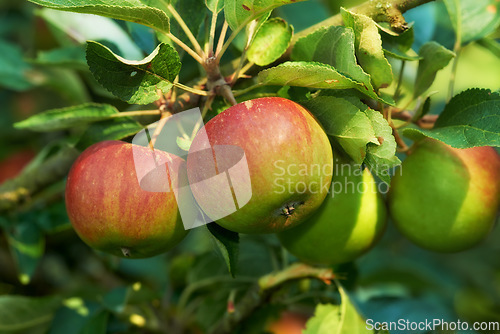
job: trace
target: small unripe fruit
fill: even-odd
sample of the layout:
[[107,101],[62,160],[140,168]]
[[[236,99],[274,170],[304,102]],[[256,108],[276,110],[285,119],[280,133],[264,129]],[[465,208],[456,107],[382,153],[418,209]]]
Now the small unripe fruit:
[[416,244],[427,249],[440,252],[457,252],[473,247],[485,238],[492,229],[496,219],[500,200],[500,157],[492,147],[477,147],[466,149],[457,149],[435,140],[427,138],[417,143],[409,155],[402,163],[401,170],[393,177],[388,198],[390,213],[401,233]]
[[[165,185],[167,192],[150,192],[142,189],[139,183],[134,162],[134,154],[140,166],[141,159],[151,159],[151,149],[119,141],[105,141],[88,147],[74,163],[68,175],[65,197],[68,216],[77,233],[83,241],[93,248],[122,257],[141,258],[153,256],[169,250],[181,241],[187,233],[180,218],[175,197],[170,184]],[[155,149],[155,156],[161,167],[169,173],[169,168],[161,164],[168,161],[179,162],[179,158]],[[169,179],[173,186],[178,182],[176,175],[169,174]],[[164,181],[153,176],[149,180],[146,177],[145,182],[159,182]]]

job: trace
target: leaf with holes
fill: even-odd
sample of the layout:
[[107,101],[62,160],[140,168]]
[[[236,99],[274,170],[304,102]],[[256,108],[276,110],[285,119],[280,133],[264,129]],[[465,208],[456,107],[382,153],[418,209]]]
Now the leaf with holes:
[[169,45],[165,44],[161,44],[147,57],[140,61],[131,61],[124,59],[119,56],[114,54],[110,49],[96,42],[89,41],[87,47],[87,61],[91,70],[97,81],[116,96],[129,103],[146,104],[156,101],[158,98],[157,90],[164,92],[170,90],[173,85],[173,81],[179,72],[181,67],[179,56],[175,49]]

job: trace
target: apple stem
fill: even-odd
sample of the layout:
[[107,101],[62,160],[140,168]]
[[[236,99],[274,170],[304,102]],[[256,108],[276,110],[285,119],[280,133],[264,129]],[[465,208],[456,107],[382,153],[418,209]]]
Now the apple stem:
[[126,247],[120,247],[121,250],[123,255],[128,258],[129,256],[130,258],[130,249]]

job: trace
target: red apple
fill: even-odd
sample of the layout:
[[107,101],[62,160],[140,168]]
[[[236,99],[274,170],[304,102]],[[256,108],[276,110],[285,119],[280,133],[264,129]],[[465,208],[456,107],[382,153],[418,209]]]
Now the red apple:
[[[143,166],[151,161],[153,151],[148,148],[119,141],[105,141],[93,145],[84,151],[74,163],[68,175],[65,197],[68,216],[77,233],[83,241],[93,248],[119,256],[134,258],[150,257],[169,250],[182,240],[187,233],[181,221],[172,187],[178,183],[177,176],[169,173],[164,162],[172,162],[173,169],[178,168],[181,161],[179,158],[162,151],[155,150],[154,155],[159,167],[154,170],[139,183],[136,170],[136,164],[140,173]],[[151,189],[155,182],[163,192],[151,192],[143,189]]]
[[285,312],[281,314],[279,319],[271,323],[266,327],[266,331],[272,334],[301,334],[306,327],[308,317],[303,314],[294,312]]
[[187,160],[188,179],[195,199],[207,216],[223,227],[232,231],[243,233],[267,233],[283,231],[302,222],[319,207],[327,195],[332,175],[333,162],[332,149],[327,136],[321,126],[307,110],[295,102],[283,98],[271,97],[251,100],[232,106],[209,121],[193,140]]
[[11,155],[7,157],[7,158],[0,162],[0,184],[7,180],[16,177],[29,162],[34,158],[35,154],[32,150],[22,150]]

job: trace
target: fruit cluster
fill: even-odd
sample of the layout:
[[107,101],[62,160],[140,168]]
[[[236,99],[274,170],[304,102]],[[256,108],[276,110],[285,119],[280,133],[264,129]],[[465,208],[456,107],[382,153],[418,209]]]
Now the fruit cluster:
[[[150,158],[151,149],[117,141],[100,142],[86,149],[73,165],[68,177],[66,192],[66,203],[69,217],[77,233],[90,247],[120,256],[135,258],[152,256],[171,249],[187,235],[181,219],[173,189],[180,183],[179,174],[187,175],[192,192],[200,209],[222,227],[238,233],[276,233],[283,246],[304,262],[329,265],[351,261],[369,250],[382,235],[389,214],[403,235],[421,247],[440,252],[454,252],[464,250],[478,244],[493,228],[500,202],[500,157],[492,147],[479,147],[468,149],[455,149],[441,142],[427,138],[416,142],[392,180],[386,204],[370,171],[343,160],[341,152],[332,153],[332,146],[321,126],[309,112],[298,104],[285,98],[258,98],[235,105],[215,117],[205,125],[204,138],[209,137],[208,154],[194,154],[208,148],[206,141],[198,135],[192,141],[183,172],[175,173],[164,164],[159,167],[168,178],[165,192],[148,192],[139,184],[134,159]],[[214,147],[238,147],[243,150],[251,185],[251,195],[242,206],[237,204],[236,195],[245,179],[217,154]],[[224,187],[198,188],[198,181],[225,174],[223,180],[231,185],[231,194]],[[181,160],[168,153],[155,150],[155,158],[164,161]],[[229,214],[221,215],[226,198],[231,198],[234,209]],[[336,184],[345,185],[340,191],[334,189]]]

